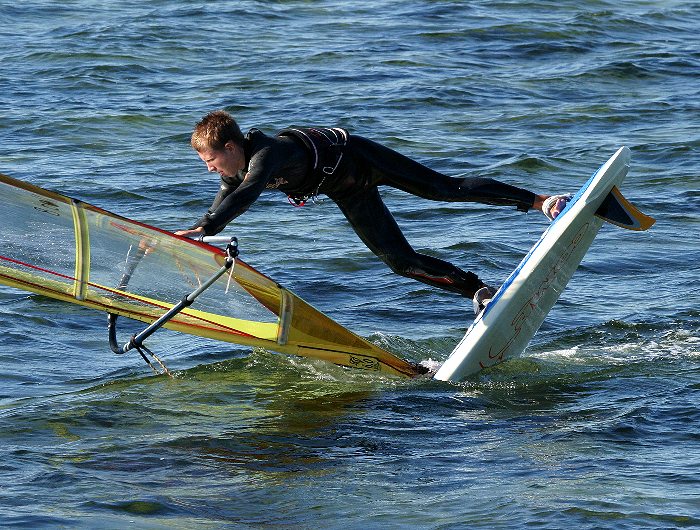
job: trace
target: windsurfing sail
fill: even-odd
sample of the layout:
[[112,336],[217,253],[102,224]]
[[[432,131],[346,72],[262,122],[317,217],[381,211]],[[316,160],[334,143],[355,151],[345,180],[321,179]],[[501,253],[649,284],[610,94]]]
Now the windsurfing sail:
[[[222,268],[227,256],[224,250],[199,242],[180,237],[166,231],[116,215],[97,207],[0,174],[0,283],[53,298],[141,321],[150,324],[157,320],[190,291],[199,287]],[[321,359],[340,365],[410,377],[422,372],[419,367],[394,355],[351,332],[242,260],[237,259],[231,273],[221,276],[194,305],[183,310],[165,324],[169,329],[213,339],[295,355]],[[127,271],[130,276],[127,284],[121,281]]]

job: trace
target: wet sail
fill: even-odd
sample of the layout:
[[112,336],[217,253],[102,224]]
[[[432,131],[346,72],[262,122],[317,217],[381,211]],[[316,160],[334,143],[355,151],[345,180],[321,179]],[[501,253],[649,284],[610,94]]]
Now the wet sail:
[[[222,249],[180,237],[154,227],[125,218],[88,204],[0,174],[0,283],[50,297],[144,322],[151,323],[222,267],[226,257]],[[174,317],[164,327],[190,334],[290,354],[321,359],[340,365],[410,377],[418,374],[415,366],[351,332],[239,258],[229,275],[224,275],[189,307]],[[128,285],[119,283],[130,266]]]

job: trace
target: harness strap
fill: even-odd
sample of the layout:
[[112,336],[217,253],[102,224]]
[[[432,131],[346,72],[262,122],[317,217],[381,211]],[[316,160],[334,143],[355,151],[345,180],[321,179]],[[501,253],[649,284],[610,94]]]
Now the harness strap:
[[312,193],[300,196],[288,195],[288,201],[295,206],[303,206],[310,197],[313,201],[318,195],[321,187],[327,177],[333,175],[341,163],[343,156],[343,148],[347,145],[349,134],[346,130],[341,128],[299,127],[291,127],[281,131],[277,136],[293,136],[300,139],[311,153],[313,160],[313,166],[310,173],[320,181]]

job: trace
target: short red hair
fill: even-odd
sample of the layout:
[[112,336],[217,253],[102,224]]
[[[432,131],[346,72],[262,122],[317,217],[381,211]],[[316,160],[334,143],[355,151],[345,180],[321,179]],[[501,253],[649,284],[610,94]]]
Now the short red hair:
[[227,111],[220,110],[210,112],[206,115],[196,124],[191,137],[191,144],[194,149],[199,152],[206,150],[223,150],[227,142],[232,141],[238,145],[242,146],[244,138],[238,125],[234,119]]

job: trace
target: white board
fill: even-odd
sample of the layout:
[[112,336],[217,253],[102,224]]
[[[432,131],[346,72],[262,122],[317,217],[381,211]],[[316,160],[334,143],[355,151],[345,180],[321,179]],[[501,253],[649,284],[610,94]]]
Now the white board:
[[597,171],[572,199],[561,214],[551,223],[538,241],[500,288],[492,300],[469,328],[464,337],[433,377],[439,380],[459,381],[477,372],[523,352],[568,283],[590,246],[604,221],[594,214],[614,186],[618,186],[624,179],[629,168],[630,152],[627,147],[622,147]]

